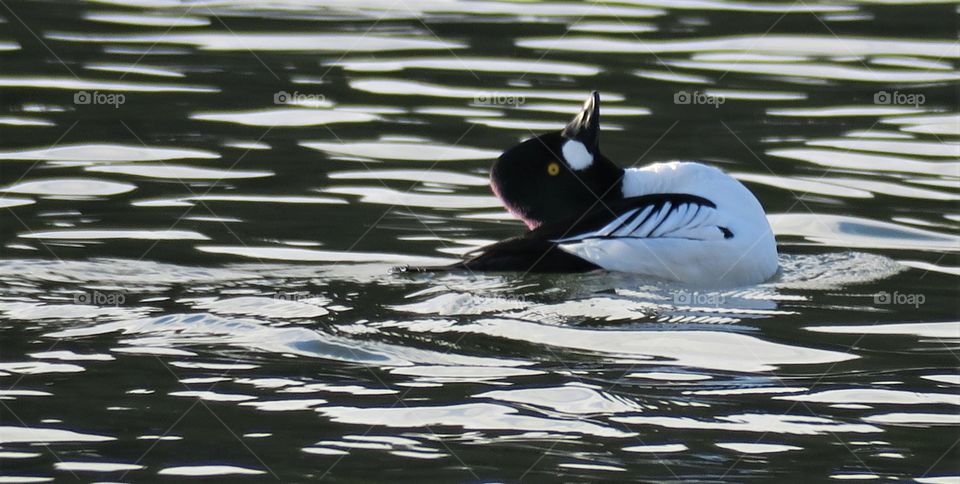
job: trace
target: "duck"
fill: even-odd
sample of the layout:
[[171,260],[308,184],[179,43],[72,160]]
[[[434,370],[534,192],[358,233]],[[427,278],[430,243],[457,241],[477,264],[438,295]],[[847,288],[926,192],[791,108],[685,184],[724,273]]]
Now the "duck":
[[692,161],[657,162],[640,167],[622,168],[600,152],[600,95],[594,90],[573,119],[560,130],[534,136],[505,151],[491,166],[489,186],[508,212],[526,224],[527,232],[471,251],[461,262],[437,268],[445,271],[547,273],[577,273],[601,270],[632,273],[691,286],[708,287],[731,287],[753,285],[768,281],[779,271],[776,239],[760,202],[742,183],[715,167]]

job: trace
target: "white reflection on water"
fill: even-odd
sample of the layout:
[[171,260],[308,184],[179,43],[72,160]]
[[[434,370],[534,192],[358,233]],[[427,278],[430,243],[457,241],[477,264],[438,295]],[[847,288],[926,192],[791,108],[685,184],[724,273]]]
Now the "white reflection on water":
[[347,59],[335,61],[327,65],[340,66],[349,71],[366,72],[393,72],[412,69],[461,70],[483,72],[511,72],[525,74],[547,74],[581,76],[593,76],[600,72],[599,67],[583,64],[532,59],[482,58],[464,56],[460,57],[435,57],[397,58],[386,60]]
[[352,180],[356,179],[369,180],[402,180],[416,182],[427,182],[467,186],[485,186],[489,184],[489,178],[450,171],[438,170],[405,169],[401,170],[387,170],[371,169],[367,170],[329,172],[327,176],[333,180],[344,179]]
[[[76,365],[26,361],[28,362],[12,362],[0,363],[0,370],[7,372],[26,375],[33,375],[51,373],[77,373],[85,371],[83,367]],[[3,437],[0,437],[1,442]]]
[[31,199],[22,198],[16,197],[12,197],[2,196],[0,199],[0,208],[11,208],[19,206],[30,205],[35,203],[35,201]]
[[688,450],[688,447],[682,444],[652,444],[650,445],[629,446],[623,448],[624,451],[638,453],[647,453],[658,454],[684,452]]
[[61,230],[44,231],[21,233],[18,237],[29,239],[83,240],[122,239],[147,240],[209,240],[209,237],[194,231],[182,230],[136,230],[118,229],[114,230],[102,229],[65,229]]
[[479,334],[529,343],[539,346],[548,345],[557,349],[587,351],[595,354],[617,356],[639,363],[685,366],[730,371],[759,372],[772,370],[781,365],[830,363],[857,359],[857,355],[768,342],[752,336],[727,332],[701,331],[645,331],[640,338],[637,331],[599,330],[547,325],[518,320],[494,319],[482,319],[466,324],[455,325],[441,321],[402,322],[395,325],[413,332],[438,334],[447,332]]
[[211,391],[176,391],[168,393],[171,396],[176,396],[196,398],[206,401],[217,402],[242,402],[256,399],[258,397],[252,395],[232,394],[219,393]]
[[938,135],[949,135],[960,136],[960,114],[952,113],[947,114],[932,114],[928,115],[896,117],[884,118],[879,121],[882,123],[900,125],[901,130],[912,133],[918,133]]
[[[145,306],[138,308],[131,308],[115,306],[98,306],[90,304],[58,304],[51,301],[39,301],[25,302],[4,300],[0,306],[0,310],[6,318],[29,321],[60,320],[70,321],[79,319],[90,320],[127,317],[132,318],[145,316],[152,308]],[[59,280],[61,276],[56,276],[51,280]]]
[[788,14],[795,13],[811,13],[815,12],[822,13],[856,11],[856,7],[847,5],[829,4],[787,4],[764,2],[755,2],[704,0],[622,0],[623,3],[646,6],[662,7],[667,9],[694,10],[713,10]]
[[816,56],[851,55],[909,55],[936,58],[960,58],[960,45],[953,41],[873,38],[830,35],[801,35],[765,34],[724,37],[675,40],[627,40],[607,38],[537,38],[516,40],[516,45],[526,48],[581,52],[618,53],[721,52],[737,52],[783,54],[788,53]]
[[[355,263],[382,262],[397,264],[425,265],[454,263],[457,259],[411,256],[398,254],[359,252],[344,252],[282,247],[230,246],[197,246],[198,251],[219,254],[230,254],[245,257],[267,260],[279,260],[309,262],[351,262]],[[382,266],[378,266],[373,269],[382,274],[389,268]]]
[[376,342],[365,342],[302,327],[276,327],[265,321],[250,319],[225,318],[205,313],[171,314],[159,317],[117,321],[93,326],[67,329],[46,334],[47,338],[76,338],[120,332],[129,337],[119,341],[127,346],[161,348],[200,344],[216,344],[226,346],[238,346],[274,354],[288,354],[306,357],[380,365],[386,367],[410,366],[415,364],[513,367],[529,366],[528,362],[503,358],[490,358],[456,354]]
[[46,196],[91,197],[116,195],[126,193],[137,189],[136,185],[125,183],[94,179],[74,178],[65,178],[63,179],[51,179],[21,182],[11,186],[0,188],[0,192]]
[[809,394],[773,397],[776,399],[804,402],[831,403],[891,404],[902,405],[940,404],[960,405],[960,395],[932,393],[923,393],[872,388],[864,389],[830,390]]
[[81,433],[67,430],[48,428],[33,427],[33,428],[9,426],[0,426],[0,444],[17,443],[42,443],[65,442],[100,442],[116,440],[112,437]]
[[38,161],[101,162],[124,161],[130,162],[145,161],[160,161],[180,159],[216,159],[221,157],[218,153],[204,150],[166,147],[126,145],[99,143],[87,144],[65,144],[44,148],[7,151],[0,152],[0,160],[27,160]]
[[270,108],[260,110],[237,112],[212,112],[191,114],[190,119],[241,124],[246,126],[291,127],[313,126],[340,123],[360,123],[378,120],[378,116],[371,114],[332,109],[282,108]]
[[123,12],[88,12],[83,15],[84,20],[114,24],[131,25],[150,27],[167,27],[171,28],[180,27],[200,27],[210,25],[210,20],[205,17],[186,15],[165,15],[152,13],[146,14]]
[[171,69],[139,64],[117,64],[91,63],[83,65],[85,69],[90,70],[108,72],[115,72],[125,74],[130,74],[150,76],[167,77],[181,78],[186,76],[181,72]]
[[74,472],[85,472],[108,473],[137,470],[145,468],[141,465],[121,463],[99,462],[92,462],[88,461],[76,462],[62,461],[54,464],[54,467],[59,470]]
[[650,416],[611,417],[613,421],[637,425],[645,425],[678,429],[720,430],[725,431],[779,434],[820,435],[831,433],[872,433],[883,432],[879,427],[863,424],[850,424],[828,418],[769,414],[740,414],[736,415],[719,416],[711,420],[702,420],[686,417]]
[[[510,378],[516,377],[547,374],[545,372],[523,368],[507,367],[475,367],[453,366],[420,365],[411,367],[402,367],[391,370],[392,374],[418,377],[416,381],[425,382],[452,383],[456,382],[471,383],[496,382]],[[510,384],[503,382],[499,384]]]
[[666,372],[636,372],[625,375],[626,378],[634,378],[661,381],[688,382],[693,381],[708,380],[712,378],[708,375],[701,375],[692,373]]
[[742,181],[767,185],[780,188],[805,195],[811,193],[836,197],[851,198],[873,198],[874,194],[869,191],[857,189],[829,183],[829,179],[817,178],[805,178],[747,173],[730,173],[736,178]]
[[[960,194],[951,193],[940,191],[907,186],[899,183],[848,177],[832,177],[821,179],[824,181],[831,184],[865,190],[878,194],[920,200],[926,199],[931,200],[956,200],[960,199]],[[818,178],[807,177],[802,179],[806,181],[814,181]]]
[[819,63],[746,63],[679,61],[666,61],[668,66],[687,69],[772,75],[780,77],[790,76],[823,79],[883,83],[883,84],[912,82],[917,83],[953,81],[960,79],[960,72],[914,71],[902,69],[887,69]]
[[800,447],[788,445],[776,444],[750,443],[729,442],[718,442],[715,446],[726,449],[746,454],[763,454],[785,452],[795,450],[804,450]]
[[714,82],[710,79],[703,76],[665,71],[637,70],[632,73],[637,76],[648,79],[670,82],[676,83],[693,84],[710,84]]
[[[495,15],[503,15],[513,18],[517,17],[516,5],[509,2],[474,0],[406,0],[401,4],[388,0],[274,0],[273,5],[294,11],[303,10],[313,13],[318,6],[342,10],[353,13],[362,12],[381,20],[385,18],[416,16],[429,13],[442,14],[462,14],[474,16]],[[651,17],[663,15],[664,11],[659,9],[604,5],[602,9],[589,4],[549,2],[523,4],[522,14],[524,18],[577,17],[595,16],[620,18],[637,17]],[[103,2],[124,5],[139,5],[143,0],[97,0]],[[219,7],[223,3],[215,0],[200,0],[190,4],[196,6],[205,5]],[[163,4],[151,1],[151,7],[181,7],[179,3]],[[233,8],[252,8],[242,4]]]
[[771,101],[799,101],[808,98],[805,93],[796,92],[774,91],[744,90],[722,89],[707,89],[703,91],[705,95],[727,99],[738,100]]
[[169,467],[159,470],[156,474],[161,475],[192,477],[227,476],[234,475],[261,475],[267,473],[260,470],[228,465],[194,465],[192,466],[183,466]]
[[[26,459],[35,458],[40,456],[43,454],[31,452],[16,452],[0,451],[0,459]],[[41,480],[36,482],[42,482]]]
[[881,414],[864,417],[863,420],[867,422],[879,424],[908,425],[945,425],[956,426],[960,425],[960,414],[956,413],[928,413],[894,412],[896,413]]
[[213,194],[164,199],[140,200],[131,202],[132,206],[145,207],[177,207],[190,206],[197,202],[226,202],[259,203],[304,204],[327,204],[338,205],[347,204],[345,200],[331,197],[305,196],[261,195],[253,195],[233,194],[227,195]]
[[239,405],[244,406],[255,407],[257,410],[270,412],[293,411],[303,411],[310,410],[317,406],[322,405],[328,402],[322,399],[297,399],[293,400],[279,400],[263,401],[245,402]]
[[57,125],[54,122],[38,118],[32,117],[8,116],[0,116],[0,125],[17,126],[24,126],[47,127]]
[[615,438],[626,438],[636,434],[596,424],[583,420],[574,420],[523,415],[513,407],[488,403],[466,403],[446,406],[421,406],[405,405],[400,408],[390,408],[324,407],[316,410],[335,422],[392,427],[413,428],[435,426],[455,426],[470,430],[496,430],[517,432],[524,431],[545,431],[563,433],[576,433]]
[[113,361],[115,358],[107,354],[78,354],[71,351],[63,350],[58,351],[49,351],[29,354],[29,357],[41,359],[54,359],[64,361]]
[[875,57],[869,61],[873,64],[886,66],[905,67],[932,70],[951,70],[952,67],[949,63],[936,60],[913,58],[915,57]]
[[960,162],[946,161],[926,161],[919,158],[858,153],[840,150],[811,148],[779,148],[767,150],[767,154],[771,156],[803,161],[832,168],[845,168],[859,170],[864,172],[881,171],[901,172],[914,174],[919,173],[931,175],[947,175],[960,179]]
[[463,44],[431,39],[380,35],[369,33],[365,35],[341,34],[285,33],[253,33],[232,31],[228,33],[209,32],[149,34],[143,35],[104,35],[57,33],[45,34],[45,37],[53,40],[75,42],[108,43],[176,44],[191,45],[207,50],[224,51],[303,51],[326,52],[375,52],[417,50],[444,50],[465,48]]
[[474,395],[473,398],[487,398],[506,402],[519,403],[541,407],[565,414],[576,415],[588,415],[615,414],[629,412],[641,412],[644,407],[633,401],[597,390],[580,386],[568,385],[562,387],[536,388],[492,391]]
[[918,322],[916,323],[902,323],[855,326],[845,325],[823,326],[814,326],[805,328],[813,332],[848,334],[911,335],[923,337],[960,339],[960,322]]
[[439,161],[495,159],[500,155],[500,151],[457,145],[447,145],[433,141],[427,142],[397,142],[374,140],[368,141],[340,142],[301,141],[300,146],[335,154],[373,159],[403,160],[416,161]]
[[924,112],[924,109],[913,107],[896,106],[874,105],[851,105],[846,106],[807,107],[801,108],[772,108],[767,110],[767,114],[773,116],[796,117],[827,117],[831,118],[840,116],[844,117],[861,116],[884,116],[906,114],[915,114]]
[[960,385],[960,373],[955,375],[929,375],[921,376],[921,378],[933,381],[955,385]]
[[324,193],[361,196],[360,202],[365,203],[419,207],[459,209],[472,208],[489,208],[502,206],[500,201],[491,195],[486,196],[468,195],[448,195],[417,193],[382,187],[344,186],[346,187],[333,187],[322,189]]
[[157,164],[138,164],[134,165],[114,165],[85,167],[85,171],[100,173],[121,174],[151,178],[172,179],[209,179],[214,180],[231,179],[256,178],[272,176],[273,172],[265,171],[224,170],[220,169],[194,167],[185,165]]
[[805,143],[812,146],[821,146],[849,150],[908,155],[913,155],[935,157],[945,157],[955,159],[960,159],[960,143],[944,141],[933,142],[929,141],[906,141],[872,140],[826,139],[814,139]]
[[491,109],[471,108],[449,107],[431,106],[417,108],[413,111],[420,114],[439,116],[461,117],[459,118],[470,117],[502,117],[506,114],[503,111]]
[[0,88],[5,87],[56,89],[82,91],[86,90],[95,91],[130,92],[158,92],[209,93],[220,92],[219,88],[204,86],[132,82],[125,82],[106,80],[83,79],[72,77],[35,77],[21,76],[15,77],[0,77]]
[[653,24],[643,23],[630,23],[621,21],[617,22],[601,22],[581,21],[568,27],[571,32],[598,32],[615,34],[618,33],[635,33],[654,32],[658,30],[657,26]]
[[[584,95],[583,91],[569,90],[549,90],[506,88],[498,88],[492,89],[484,87],[469,88],[454,86],[448,86],[401,79],[355,79],[349,81],[350,87],[360,91],[381,94],[427,96],[446,98],[476,99],[480,96],[497,96],[501,98],[528,99],[546,99],[564,101],[582,101]],[[623,101],[624,97],[620,94],[604,91],[604,102],[611,102]]]
[[212,298],[206,298],[190,301],[196,309],[205,309],[218,314],[235,314],[269,318],[312,318],[326,315],[330,312],[322,307],[323,300],[318,298],[290,300],[275,298],[251,296],[240,296],[242,297]]
[[811,241],[824,245],[845,248],[881,248],[898,249],[911,248],[921,250],[944,251],[960,251],[960,237],[952,234],[942,233],[886,222],[882,222],[864,218],[837,215],[792,213],[790,214],[769,214],[768,218],[774,231],[778,236],[793,235],[801,236]]

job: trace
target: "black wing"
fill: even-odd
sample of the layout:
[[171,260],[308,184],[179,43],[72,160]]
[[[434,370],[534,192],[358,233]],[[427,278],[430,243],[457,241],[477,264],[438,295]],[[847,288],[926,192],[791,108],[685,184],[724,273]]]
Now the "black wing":
[[[652,194],[598,204],[588,212],[556,223],[545,225],[524,234],[480,248],[467,255],[470,257],[453,265],[437,267],[408,268],[409,271],[434,272],[465,270],[471,271],[536,272],[556,272],[569,273],[590,271],[601,267],[559,248],[560,243],[572,243],[590,239],[619,237],[634,238],[669,237],[673,233],[682,234],[684,229],[707,219],[716,207],[711,201],[698,196],[683,194]],[[721,237],[730,237],[723,227],[716,227]]]

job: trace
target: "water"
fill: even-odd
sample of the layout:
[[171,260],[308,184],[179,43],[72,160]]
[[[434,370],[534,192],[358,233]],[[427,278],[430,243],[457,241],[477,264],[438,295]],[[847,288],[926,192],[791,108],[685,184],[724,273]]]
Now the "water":
[[[181,480],[191,476],[291,481],[421,480],[468,481],[618,480],[885,479],[955,482],[960,478],[957,276],[960,220],[957,5],[946,2],[822,3],[626,0],[616,4],[423,1],[43,2],[5,1],[0,9],[0,251],[0,473],[4,482]],[[394,265],[439,263],[523,229],[501,209],[485,185],[491,158],[526,136],[563,125],[591,89],[603,92],[604,152],[623,165],[693,158],[716,164],[746,182],[766,207],[780,244],[782,272],[771,283],[721,292],[704,292],[621,274],[553,275],[393,274]]]

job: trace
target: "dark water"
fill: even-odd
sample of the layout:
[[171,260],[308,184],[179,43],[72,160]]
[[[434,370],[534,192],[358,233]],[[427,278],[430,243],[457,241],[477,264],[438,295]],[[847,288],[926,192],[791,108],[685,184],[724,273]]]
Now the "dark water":
[[[212,479],[505,481],[830,479],[960,481],[960,327],[956,300],[960,219],[957,6],[951,3],[691,2],[531,3],[412,0],[189,2],[154,0],[63,2],[0,1],[0,424],[0,482],[181,480],[200,474]],[[490,195],[485,175],[493,157],[522,138],[561,126],[592,88],[604,96],[604,151],[623,165],[694,158],[721,166],[748,184],[765,206],[781,246],[782,275],[768,284],[722,292],[699,292],[626,275],[402,275],[388,270],[399,263],[439,262],[522,230]]]

